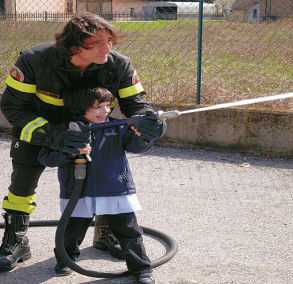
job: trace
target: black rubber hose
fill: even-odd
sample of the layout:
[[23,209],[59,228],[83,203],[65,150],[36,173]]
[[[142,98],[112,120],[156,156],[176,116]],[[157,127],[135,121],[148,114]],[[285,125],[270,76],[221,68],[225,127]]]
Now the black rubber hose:
[[[86,270],[82,268],[70,259],[65,249],[64,240],[65,230],[71,215],[81,195],[85,179],[75,179],[75,186],[71,196],[65,209],[60,219],[57,229],[55,239],[56,249],[60,258],[68,267],[77,272],[84,275],[92,277],[101,278],[113,278],[118,277],[125,276],[130,274],[128,270],[124,270],[111,272],[101,272]],[[150,234],[154,235],[167,242],[169,246],[169,249],[166,254],[162,257],[152,262],[152,265],[154,268],[163,264],[170,260],[176,253],[178,249],[178,246],[176,241],[170,237],[163,233],[155,230],[144,227],[142,227],[143,231]],[[76,165],[80,167],[82,165]]]
[[[57,220],[31,221],[30,226],[57,226],[56,234],[55,239],[56,247],[58,254],[61,259],[68,267],[77,272],[84,275],[92,277],[101,278],[113,278],[118,277],[125,276],[130,274],[128,270],[124,270],[111,272],[101,272],[86,270],[82,268],[70,259],[65,249],[64,242],[64,236],[67,225],[70,217],[81,195],[82,190],[84,182],[84,179],[75,179],[75,187],[67,205],[59,221]],[[169,247],[165,255],[151,262],[153,268],[157,267],[169,261],[176,254],[178,250],[178,246],[176,241],[171,237],[157,230],[156,230],[141,226],[143,232],[157,237],[167,243]],[[0,223],[0,228],[4,228],[4,223]],[[93,221],[91,225],[95,225]]]

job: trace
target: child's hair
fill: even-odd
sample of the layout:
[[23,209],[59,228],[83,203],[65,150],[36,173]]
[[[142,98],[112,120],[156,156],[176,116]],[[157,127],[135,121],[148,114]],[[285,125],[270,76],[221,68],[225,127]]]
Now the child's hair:
[[115,98],[110,91],[102,87],[100,87],[90,82],[81,82],[83,83],[73,84],[66,88],[63,93],[64,107],[70,111],[73,116],[80,116],[84,115],[89,108],[93,106],[97,99],[99,103],[108,102],[113,102]]

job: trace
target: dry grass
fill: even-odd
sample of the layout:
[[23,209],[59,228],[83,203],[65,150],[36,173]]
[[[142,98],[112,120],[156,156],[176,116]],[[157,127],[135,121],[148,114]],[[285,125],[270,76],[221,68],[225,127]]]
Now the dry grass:
[[[201,104],[215,104],[293,91],[293,20],[284,20],[276,22],[254,25],[224,22],[205,22],[203,30],[203,52],[202,65]],[[139,47],[132,50],[126,49],[137,67],[143,83],[148,91],[150,100],[157,101],[172,101],[190,103],[196,103],[197,85],[197,61],[198,57],[197,26],[188,22],[168,29],[169,35],[165,30],[164,37],[160,38],[154,36],[158,28],[154,27],[146,39],[136,33],[134,38],[138,39],[134,44]],[[259,107],[287,110],[293,110],[293,104],[286,100],[258,104]]]
[[[293,19],[287,19],[269,23],[265,22],[258,24],[246,24],[227,22],[204,22],[203,33],[201,97],[201,104],[215,104],[257,97],[289,92],[293,92]],[[115,46],[117,50],[129,56],[138,72],[142,83],[148,94],[148,100],[157,101],[187,103],[195,103],[197,95],[198,28],[198,23],[194,21],[159,21],[155,22],[127,23],[115,23],[119,30],[126,35],[123,45]],[[0,90],[4,88],[4,80],[10,67],[16,59],[19,51],[23,48],[47,41],[52,41],[54,32],[63,25],[59,23],[31,22],[0,22],[1,36],[0,34],[1,47],[0,51],[1,77]],[[267,102],[258,105],[258,107],[293,111],[293,102],[288,100]]]

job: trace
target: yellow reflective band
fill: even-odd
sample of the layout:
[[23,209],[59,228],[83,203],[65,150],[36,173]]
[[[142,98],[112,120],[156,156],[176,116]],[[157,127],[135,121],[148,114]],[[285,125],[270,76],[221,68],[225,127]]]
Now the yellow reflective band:
[[43,118],[39,117],[37,118],[26,125],[23,129],[21,133],[20,140],[27,141],[25,142],[30,142],[31,140],[33,131],[37,128],[41,127],[45,124],[49,122]]
[[13,210],[20,211],[31,214],[34,210],[37,207],[33,204],[31,204],[35,201],[36,197],[36,194],[26,197],[17,196],[9,192],[8,195],[8,200],[3,199],[2,208],[4,209],[8,209]]
[[36,86],[36,85],[24,83],[16,80],[10,75],[9,75],[5,83],[12,88],[13,88],[19,91],[29,93],[35,93],[37,89]]
[[18,211],[24,212],[29,214],[33,213],[33,212],[36,207],[35,205],[27,204],[16,204],[12,203],[7,200],[3,200],[2,207],[4,210],[7,209]]
[[140,82],[132,86],[122,89],[121,89],[118,91],[120,98],[124,98],[135,95],[143,91],[144,91],[143,87],[142,87]]
[[59,106],[64,106],[64,102],[63,99],[59,99],[51,97],[47,95],[42,94],[38,92],[36,92],[36,96],[44,102],[48,104]]
[[112,103],[111,101],[110,108],[114,108],[116,104],[116,101],[113,101]]
[[25,197],[19,196],[14,195],[14,194],[9,191],[8,194],[8,198],[9,202],[17,204],[19,203],[22,204],[30,204],[34,202],[36,198],[36,194],[34,194],[30,196]]

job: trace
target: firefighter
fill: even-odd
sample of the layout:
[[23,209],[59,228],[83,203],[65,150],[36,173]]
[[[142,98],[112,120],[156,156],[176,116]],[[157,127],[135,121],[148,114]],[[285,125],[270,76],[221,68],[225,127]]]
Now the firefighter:
[[[43,145],[52,149],[79,155],[77,148],[85,148],[90,134],[57,130],[53,127],[61,121],[70,120],[70,115],[63,106],[62,90],[73,82],[91,81],[105,88],[109,89],[118,101],[121,111],[126,117],[155,113],[145,99],[146,94],[133,67],[129,58],[113,50],[112,47],[119,42],[119,36],[115,27],[107,21],[97,15],[85,12],[74,15],[61,32],[55,35],[55,43],[42,44],[22,51],[15,64],[11,69],[6,82],[7,87],[4,92],[1,102],[1,111],[13,127],[11,133],[13,138],[10,153],[13,169],[8,194],[4,197],[2,205],[4,211],[5,229],[0,251],[0,270],[11,270],[21,261],[25,261],[31,257],[29,241],[26,235],[29,224],[30,215],[35,209],[36,189],[39,179],[45,167],[38,162],[37,157]],[[120,245],[108,227],[104,216],[97,216],[93,244],[98,249],[108,250],[113,257],[124,259]],[[153,140],[161,137],[166,129],[166,122],[148,120],[141,120],[136,127],[144,140]]]

